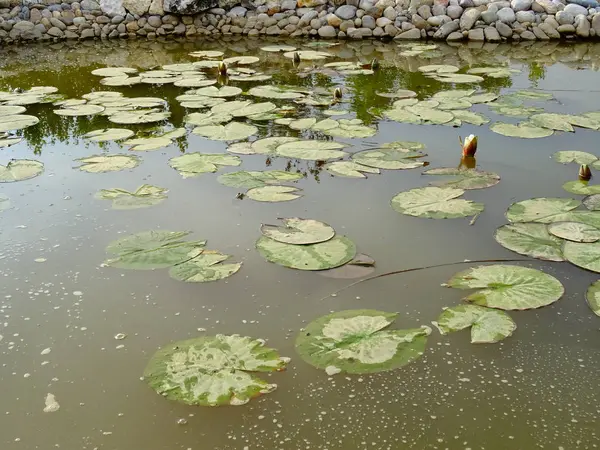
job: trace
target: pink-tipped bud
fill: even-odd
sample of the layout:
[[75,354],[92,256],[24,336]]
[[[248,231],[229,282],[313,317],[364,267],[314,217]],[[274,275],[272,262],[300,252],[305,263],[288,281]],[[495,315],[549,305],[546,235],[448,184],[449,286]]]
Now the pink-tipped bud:
[[475,154],[477,149],[478,137],[472,134],[466,138],[462,144],[462,155],[464,156],[471,157],[475,156]]
[[591,171],[588,165],[586,164],[582,164],[579,171],[579,179],[583,181],[588,181],[591,179],[592,175]]

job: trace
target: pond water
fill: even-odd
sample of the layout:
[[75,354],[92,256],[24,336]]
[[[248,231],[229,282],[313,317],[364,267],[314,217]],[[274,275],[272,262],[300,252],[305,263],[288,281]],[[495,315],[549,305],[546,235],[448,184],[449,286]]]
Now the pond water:
[[[552,113],[575,114],[597,111],[600,98],[597,69],[600,46],[591,44],[469,45],[424,48],[422,44],[351,42],[316,49],[311,41],[263,41],[236,39],[192,42],[105,42],[4,48],[0,52],[0,91],[53,85],[66,98],[77,98],[94,91],[116,91],[128,96],[164,98],[169,117],[162,122],[139,125],[114,125],[104,116],[65,117],[55,114],[52,103],[26,105],[26,114],[38,117],[40,123],[12,133],[24,140],[0,151],[0,165],[19,158],[43,162],[45,171],[35,178],[0,185],[0,193],[9,198],[11,207],[1,212],[0,382],[2,387],[1,449],[197,450],[204,449],[597,449],[599,421],[600,320],[587,305],[584,294],[597,275],[567,262],[550,262],[519,255],[497,244],[494,230],[507,223],[505,212],[512,203],[536,197],[584,198],[564,191],[563,183],[577,179],[578,164],[559,165],[550,155],[563,149],[597,153],[598,131],[580,127],[535,140],[510,137],[489,130],[495,122],[519,123],[527,119],[508,117],[488,102],[469,108],[491,120],[483,125],[452,126],[396,122],[385,115],[396,99],[376,95],[408,89],[422,102],[442,91],[469,88],[517,101],[521,91],[550,94],[551,99],[525,99],[523,105]],[[541,309],[508,312],[518,327],[512,336],[495,344],[471,344],[468,330],[443,336],[433,327],[424,356],[395,370],[363,375],[341,374],[331,376],[303,361],[293,348],[297,333],[312,320],[338,310],[372,309],[399,313],[393,328],[431,326],[445,307],[459,305],[466,292],[441,286],[456,273],[480,264],[456,264],[392,275],[357,284],[329,296],[357,280],[332,278],[267,262],[254,248],[262,223],[273,224],[281,217],[305,217],[327,222],[377,262],[373,274],[474,260],[508,259],[555,276],[566,288],[562,299]],[[327,108],[348,112],[332,119],[359,119],[374,131],[367,137],[331,136],[316,130],[295,130],[270,120],[234,119],[257,125],[250,141],[275,135],[342,142],[352,154],[398,140],[424,143],[428,166],[370,174],[364,179],[333,176],[322,163],[266,154],[238,155],[242,164],[186,178],[169,166],[169,159],[193,152],[227,154],[228,143],[193,134],[184,116],[208,109],[185,109],[176,98],[189,89],[171,84],[106,87],[90,72],[107,66],[134,67],[141,72],[172,64],[201,61],[187,54],[199,50],[223,51],[225,56],[258,56],[261,61],[245,66],[230,65],[230,75],[243,66],[273,77],[267,81],[228,81],[245,92],[227,100],[250,100],[297,108],[281,117],[326,119]],[[260,374],[261,378],[278,385],[277,390],[238,407],[188,406],[160,397],[142,379],[145,366],[158,348],[171,342],[220,333],[259,337],[291,360],[286,371]],[[235,275],[211,283],[186,283],[169,277],[168,270],[128,270],[105,266],[107,244],[130,234],[157,229],[194,232],[189,239],[200,239],[243,265]],[[468,190],[463,197],[486,205],[480,216],[439,220],[404,215],[389,207],[391,199],[400,192],[429,185],[432,177],[421,175],[427,168],[458,167],[462,158],[458,138],[478,134],[477,169],[497,173],[502,181],[488,189]],[[247,191],[218,183],[218,175],[238,171],[281,170],[301,174],[301,180],[282,183],[302,189],[300,199],[282,202],[260,202],[239,194]],[[130,146],[118,142],[94,143],[82,135],[106,127],[131,129],[139,138],[186,126],[186,135],[155,151],[129,152]],[[120,188],[132,191],[144,183],[168,189],[167,199],[152,207],[120,211],[95,195],[102,189]],[[245,96],[250,87],[287,84],[311,92],[310,98],[326,103],[337,86],[344,90],[341,101],[331,106],[297,105],[294,101]],[[141,162],[135,169],[101,173],[79,171],[77,158],[115,153],[139,155]],[[463,73],[475,67],[499,67],[497,77],[482,74],[483,82],[454,83],[418,69],[431,64],[454,65]],[[266,45],[291,45],[301,50],[329,52],[331,56],[294,65],[291,58],[259,50]],[[328,62],[357,62],[351,71],[322,67]],[[47,393],[53,394],[61,409],[44,412]],[[377,57],[381,66],[371,74],[367,67]],[[205,70],[207,80],[216,78],[216,68]]]

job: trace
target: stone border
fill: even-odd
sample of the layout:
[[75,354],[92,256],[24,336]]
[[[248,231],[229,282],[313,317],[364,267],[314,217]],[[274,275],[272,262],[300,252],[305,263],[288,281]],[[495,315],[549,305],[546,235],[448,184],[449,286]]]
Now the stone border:
[[[468,40],[493,42],[588,38],[600,35],[600,7],[595,0],[547,0],[515,0],[509,1],[471,0],[335,0],[244,0],[244,6],[236,6],[237,0],[98,0],[66,1],[62,3],[45,4],[60,0],[46,0],[40,4],[33,0],[0,0],[0,42],[7,43],[29,41],[54,41],[66,39],[83,39],[183,37],[195,37],[225,35],[310,37],[336,39],[356,39],[371,38],[405,40],[430,39],[452,41]],[[197,12],[192,15],[177,12]]]

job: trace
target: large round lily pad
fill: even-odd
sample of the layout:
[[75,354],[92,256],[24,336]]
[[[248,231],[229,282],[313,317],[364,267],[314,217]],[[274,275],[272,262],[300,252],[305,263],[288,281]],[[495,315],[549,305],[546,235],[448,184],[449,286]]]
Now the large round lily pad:
[[381,372],[395,369],[415,361],[424,353],[428,335],[432,331],[429,327],[395,330],[386,329],[396,320],[397,314],[374,310],[362,310],[341,311],[321,317],[308,324],[304,330],[299,333],[296,339],[296,350],[303,360],[315,367],[328,371],[356,374]]
[[256,246],[259,253],[266,259],[271,262],[287,267],[302,270],[320,270],[329,269],[340,266],[352,260],[356,253],[356,248],[354,243],[344,236],[336,236],[328,241],[309,245],[298,245],[282,243],[263,236],[257,241]]
[[86,133],[83,137],[91,140],[95,142],[104,142],[113,140],[116,141],[129,138],[134,135],[133,131],[127,129],[115,128],[108,128],[106,129],[102,129],[96,130]]
[[441,168],[435,168],[423,172],[424,175],[435,175],[448,176],[453,177],[449,180],[435,183],[431,183],[440,186],[444,186],[457,188],[466,190],[487,188],[495,185],[500,181],[500,177],[496,173],[480,171],[473,169]]
[[206,282],[215,281],[226,278],[236,273],[241,267],[242,263],[238,263],[220,264],[231,256],[225,255],[215,251],[204,250],[199,255],[173,267],[169,271],[169,275],[176,280],[188,282]]
[[233,405],[243,405],[255,397],[272,392],[277,386],[252,375],[251,372],[271,372],[283,370],[290,359],[280,357],[275,350],[264,346],[264,341],[236,335],[216,335],[176,342],[162,348],[153,355],[144,372],[144,379],[155,391],[169,399],[192,405],[210,406]]
[[299,193],[302,191],[296,187],[286,186],[264,186],[250,189],[246,194],[248,198],[256,201],[265,202],[280,202],[291,201],[299,198],[303,195]]
[[542,138],[550,136],[555,132],[550,129],[533,126],[530,126],[522,124],[519,125],[497,122],[490,126],[490,130],[494,132],[508,137],[527,138]]
[[0,165],[0,183],[15,182],[30,179],[39,176],[44,170],[44,164],[35,160],[17,159],[15,160],[11,160],[6,166]]
[[463,199],[457,198],[464,194],[464,190],[452,188],[427,187],[414,189],[397,194],[391,201],[392,208],[398,212],[408,215],[418,217],[440,219],[455,218],[472,216],[477,214],[484,210],[484,205]]
[[207,154],[196,152],[188,153],[178,157],[175,157],[169,160],[169,165],[176,170],[185,178],[196,176],[202,173],[216,172],[220,166],[239,166],[242,160],[237,156],[219,153],[215,154]]
[[229,141],[245,139],[258,132],[258,128],[252,125],[238,122],[233,122],[226,125],[208,125],[194,128],[193,133],[197,135],[205,137],[212,140]]
[[512,204],[508,209],[506,215],[507,219],[511,222],[528,222],[551,223],[557,221],[565,221],[564,217],[571,211],[581,205],[580,201],[574,199],[562,198],[534,198]]
[[516,328],[516,325],[509,315],[503,311],[497,310],[475,305],[460,305],[445,309],[434,324],[442,334],[446,334],[471,327],[471,343],[496,343],[511,335]]
[[35,125],[40,121],[36,116],[16,114],[14,115],[0,115],[0,133],[9,131],[18,130],[34,125]]
[[75,159],[83,164],[77,168],[83,171],[92,173],[111,172],[134,168],[141,162],[136,156],[130,155],[119,154],[117,155],[95,155],[88,157],[77,159]]
[[564,261],[562,250],[562,240],[549,233],[546,225],[542,223],[517,223],[501,226],[495,233],[495,240],[504,247],[517,253],[539,259],[553,261]]
[[342,177],[355,178],[366,178],[365,173],[372,174],[380,174],[380,169],[366,166],[353,161],[335,161],[325,165],[324,168],[333,175]]
[[425,162],[417,159],[427,155],[419,151],[409,148],[380,148],[354,153],[351,159],[364,166],[390,170],[409,169],[425,166]]
[[590,243],[600,240],[600,230],[593,226],[584,223],[572,222],[554,222],[547,226],[549,233],[559,238],[575,242]]
[[566,259],[573,264],[593,272],[600,273],[600,242],[590,243],[582,243],[565,241],[563,252]]
[[327,241],[335,236],[335,230],[327,224],[313,219],[304,219],[295,217],[281,219],[283,226],[262,224],[261,229],[261,233],[268,238],[280,242],[290,244],[313,244]]
[[[460,289],[480,289],[463,299],[478,305],[505,310],[523,310],[542,307],[553,303],[562,297],[564,289],[561,283],[555,278],[538,270],[514,265],[491,265],[471,268],[456,274],[448,281],[447,286]],[[578,245],[594,245],[592,244],[574,244]]]
[[575,163],[580,165],[583,164],[591,164],[598,160],[596,156],[590,153],[581,151],[560,151],[553,154],[552,158],[556,161],[563,164]]

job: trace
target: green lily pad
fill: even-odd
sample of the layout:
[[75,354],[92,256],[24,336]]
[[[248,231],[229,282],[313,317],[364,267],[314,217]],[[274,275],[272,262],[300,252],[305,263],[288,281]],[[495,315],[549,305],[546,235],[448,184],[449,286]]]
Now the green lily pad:
[[307,140],[298,140],[279,145],[274,152],[279,156],[298,159],[321,161],[323,161],[342,158],[348,154],[340,149],[345,147],[345,145],[331,141]]
[[294,173],[277,170],[272,170],[270,171],[240,171],[227,173],[219,176],[218,181],[225,186],[250,189],[264,186],[270,184],[275,184],[283,182],[294,181],[301,179],[303,175],[299,173]]
[[428,326],[414,329],[391,330],[386,329],[396,320],[397,314],[374,310],[346,310],[323,316],[309,323],[304,330],[299,333],[296,340],[296,350],[304,361],[320,369],[339,371],[353,374],[374,373],[396,369],[417,360],[424,353],[428,335],[432,332]]
[[105,129],[101,129],[86,133],[83,137],[95,142],[117,141],[119,140],[126,139],[134,135],[133,131],[127,129],[113,128],[109,128]]
[[[376,134],[377,130],[374,128],[357,123],[352,123],[346,119],[340,119],[336,127],[328,127],[322,130],[323,133],[330,136],[348,139],[357,138],[363,138],[370,137]],[[325,119],[329,121],[333,119]],[[319,123],[325,122],[323,120]]]
[[417,115],[403,108],[395,108],[390,110],[384,111],[384,116],[392,120],[403,123],[420,124],[422,119]]
[[154,230],[134,234],[110,243],[106,250],[110,254],[118,255],[116,257],[106,260],[105,264],[109,266],[123,269],[150,270],[170,267],[187,261],[199,255],[203,250],[206,241],[184,241],[180,239],[190,232],[175,232],[160,230]]
[[424,166],[426,163],[417,159],[427,155],[415,149],[408,148],[396,147],[387,148],[383,147],[382,148],[374,149],[355,153],[351,156],[353,161],[362,165],[375,168],[393,170],[410,169]]
[[204,173],[216,172],[220,166],[239,166],[242,160],[237,156],[225,154],[206,154],[198,152],[193,152],[169,159],[169,165],[176,170],[185,178],[192,177]]
[[539,127],[546,128],[553,130],[569,132],[573,132],[574,130],[571,124],[565,120],[565,115],[561,114],[547,113],[542,113],[540,114],[535,114],[530,117],[530,122]]
[[335,161],[325,165],[323,168],[333,175],[342,177],[355,178],[366,178],[365,173],[374,174],[380,174],[380,169],[366,166],[353,161]]
[[498,99],[498,94],[490,93],[481,93],[483,94],[478,94],[470,96],[468,99],[472,104],[489,103],[494,101]]
[[521,90],[512,94],[513,96],[531,100],[549,100],[553,99],[553,95],[549,93],[537,91],[529,90]]
[[220,88],[213,86],[209,86],[207,87],[201,88],[194,91],[195,95],[210,97],[224,98],[229,97],[233,97],[238,95],[242,93],[242,89],[237,87],[229,86],[223,86]]
[[169,112],[159,112],[155,110],[148,110],[146,111],[140,110],[128,111],[118,112],[115,114],[108,117],[108,120],[114,123],[121,124],[137,124],[157,122],[162,121],[168,118],[170,114]]
[[37,117],[29,115],[24,115],[16,114],[14,115],[0,115],[0,132],[4,132],[18,130],[31,126],[35,125],[40,121]]
[[434,324],[443,335],[471,327],[471,343],[475,344],[484,343],[496,343],[512,335],[517,326],[508,314],[503,311],[475,305],[460,305],[445,309]]
[[77,168],[83,171],[91,173],[97,173],[118,171],[135,168],[139,165],[140,161],[138,157],[131,155],[120,154],[116,155],[95,155],[88,157],[77,159],[75,160],[83,164]]
[[516,223],[514,224],[501,226],[495,233],[495,238],[498,243],[504,247],[517,253],[539,259],[553,261],[565,261],[562,250],[563,245],[562,240],[549,233],[546,225],[541,223]]
[[457,110],[453,110],[452,113],[455,119],[457,119],[463,122],[478,126],[486,124],[490,122],[490,119],[482,114],[474,112],[469,111]]
[[580,201],[574,199],[558,198],[534,198],[512,204],[507,211],[506,216],[510,222],[527,222],[550,223],[557,221],[564,221],[563,217],[581,205]]
[[[464,298],[464,300],[478,305],[505,310],[523,310],[542,307],[552,304],[561,298],[564,292],[562,284],[555,278],[538,270],[514,265],[491,265],[471,268],[456,274],[447,283],[448,287],[463,289],[479,289],[478,291]],[[591,244],[574,244],[578,245],[593,245]]]
[[230,115],[225,113],[217,113],[209,112],[207,113],[192,113],[184,117],[185,123],[201,127],[205,126],[214,125],[219,125],[230,122],[234,117]]
[[397,194],[391,201],[391,205],[393,209],[400,213],[412,216],[418,217],[440,219],[455,218],[472,216],[482,212],[484,208],[483,204],[457,198],[464,194],[464,190],[452,188],[426,187],[414,189]]
[[574,180],[576,181],[572,181],[564,183],[562,187],[568,192],[579,195],[591,195],[600,193],[600,185],[589,185],[587,181]]
[[454,89],[450,90],[440,91],[434,94],[431,98],[438,100],[443,99],[447,99],[464,98],[469,97],[476,92],[474,89]]
[[455,168],[436,168],[423,172],[424,175],[433,175],[452,176],[453,178],[448,181],[436,183],[431,183],[435,185],[445,187],[452,187],[466,190],[473,189],[481,189],[490,187],[495,185],[500,182],[500,178],[497,174],[490,172],[479,171],[475,169],[469,169],[463,170]]
[[138,84],[142,82],[142,78],[138,76],[133,77],[125,76],[116,76],[104,78],[99,82],[103,85],[116,87],[123,86],[132,86]]
[[231,257],[215,251],[209,251],[205,250],[197,256],[185,262],[176,265],[170,268],[169,275],[173,278],[179,281],[192,282],[206,282],[215,281],[226,278],[236,273],[241,267],[242,263],[220,264],[224,261]]
[[451,65],[434,64],[432,65],[425,65],[418,68],[419,71],[423,73],[454,73],[459,71],[458,67]]
[[219,58],[223,56],[225,54],[221,51],[211,50],[206,50],[202,51],[196,51],[189,53],[189,56],[200,58]]
[[302,191],[298,188],[287,186],[264,186],[262,187],[258,187],[248,190],[246,194],[248,198],[256,201],[267,202],[276,202],[291,201],[299,198],[303,195],[299,193]]
[[137,188],[138,189],[133,192],[118,188],[110,189],[101,189],[96,196],[98,199],[112,200],[112,208],[117,210],[136,209],[150,207],[159,204],[167,198],[166,192],[168,191],[166,188],[145,184]]
[[15,182],[34,178],[42,174],[44,170],[44,164],[36,160],[18,159],[14,159],[9,161],[9,162],[6,166],[0,165],[0,183]]
[[454,115],[450,112],[444,111],[437,109],[422,107],[419,104],[412,106],[404,108],[411,113],[415,114],[422,120],[429,122],[433,124],[443,124],[448,122],[454,119]]
[[301,92],[292,91],[275,86],[265,85],[251,88],[248,92],[248,94],[256,97],[272,99],[298,99],[304,97],[304,94],[300,93]]
[[102,106],[90,104],[84,104],[82,105],[78,105],[56,110],[53,110],[55,114],[63,116],[89,116],[98,114],[106,109]]
[[301,244],[314,244],[327,241],[331,239],[335,236],[335,230],[327,224],[313,219],[304,219],[295,217],[293,218],[287,218],[279,219],[283,222],[283,226],[261,224],[261,233],[268,238],[283,243],[300,245]]
[[453,83],[457,84],[468,83],[479,83],[485,80],[483,77],[476,75],[463,74],[449,73],[441,73],[438,71],[435,79],[442,82]]
[[393,92],[382,92],[376,91],[376,95],[386,98],[390,98],[405,99],[413,98],[417,96],[417,93],[413,91],[404,89],[399,89]]
[[298,245],[282,243],[263,236],[256,243],[256,247],[258,251],[264,258],[273,263],[287,267],[302,270],[323,270],[341,266],[352,260],[356,254],[356,248],[354,243],[344,236],[336,236],[325,242],[308,245]]
[[286,52],[283,56],[290,59],[294,58],[295,53],[299,53],[298,54],[301,60],[306,61],[322,60],[333,56],[332,54],[325,52],[319,51],[303,50],[296,52]]
[[585,116],[581,116],[571,115],[565,114],[564,117],[566,121],[573,125],[578,127],[591,129],[596,130],[600,130],[600,121]]
[[216,84],[217,80],[210,79],[206,79],[203,77],[185,77],[174,82],[174,85],[178,87],[193,88],[199,88],[203,87],[212,86]]
[[317,122],[317,119],[313,118],[302,118],[304,119],[300,119],[292,121],[289,125],[289,127],[295,130],[302,130],[309,129],[314,126]]
[[441,110],[450,111],[454,114],[455,111],[459,111],[469,109],[474,105],[467,99],[463,98],[452,98],[450,99],[440,99],[439,104],[437,108]]
[[227,141],[231,141],[245,139],[257,133],[259,129],[254,126],[239,122],[232,122],[226,125],[208,125],[194,128],[193,133],[200,136],[213,140]]
[[172,72],[182,73],[191,72],[196,72],[197,70],[193,63],[175,63],[177,64],[173,64],[163,65],[162,68],[163,71]]
[[246,65],[253,64],[260,61],[260,58],[253,56],[234,56],[236,57],[232,57],[224,59],[223,62],[227,64],[228,65]]
[[502,104],[500,103],[495,103],[489,107],[495,113],[509,117],[522,118],[528,118],[534,114],[543,112],[542,108]]
[[598,160],[598,157],[590,153],[581,151],[560,151],[553,154],[552,157],[555,161],[564,164],[575,163],[579,165],[584,164],[591,164]]
[[547,226],[549,233],[562,239],[575,242],[588,243],[595,242],[600,240],[600,230],[597,228],[583,223],[573,222],[555,222]]
[[6,148],[16,144],[22,141],[22,138],[16,137],[5,138],[1,136],[0,137],[0,148]]
[[276,149],[280,146],[292,142],[300,140],[294,137],[279,136],[277,137],[271,137],[260,139],[255,141],[251,144],[251,148],[254,154],[276,155]]
[[498,134],[510,137],[525,138],[542,138],[551,136],[555,131],[545,128],[523,125],[524,124],[517,125],[499,122],[496,122],[490,126],[490,130]]
[[226,102],[215,106],[210,111],[215,114],[220,113],[225,113],[235,117],[246,117],[254,115],[269,113],[277,108],[277,106],[271,102],[255,103],[248,101],[230,102]]
[[155,391],[169,399],[190,405],[213,406],[231,405],[236,406],[248,403],[251,399],[274,391],[277,386],[252,375],[251,372],[271,372],[283,370],[289,361],[289,358],[281,358],[275,350],[264,346],[264,341],[236,335],[216,335],[176,342],[164,347],[154,354],[144,372],[144,379]]
[[109,77],[124,76],[130,74],[136,73],[137,71],[136,69],[128,67],[108,67],[104,68],[96,69],[91,72],[92,75],[103,77]]
[[135,151],[148,151],[155,150],[161,148],[166,147],[172,144],[171,139],[163,137],[152,137],[148,138],[140,138],[128,140],[123,142],[124,145],[128,145],[132,146],[130,150]]
[[589,306],[596,316],[600,316],[600,280],[591,284],[588,289],[586,293],[586,300]]
[[22,106],[14,105],[0,105],[0,117],[2,117],[21,114],[26,111],[26,108]]
[[566,241],[563,250],[565,257],[568,261],[575,265],[594,272],[600,272],[600,242],[590,243],[581,243]]
[[192,94],[185,94],[175,98],[180,102],[182,107],[192,109],[212,108],[212,107],[227,101],[224,98],[210,97]]
[[600,211],[600,194],[593,194],[583,199],[582,203],[588,210],[593,211]]
[[260,48],[260,50],[267,52],[279,53],[280,52],[292,52],[296,50],[296,47],[291,46],[287,45],[271,45],[269,46],[265,46]]

